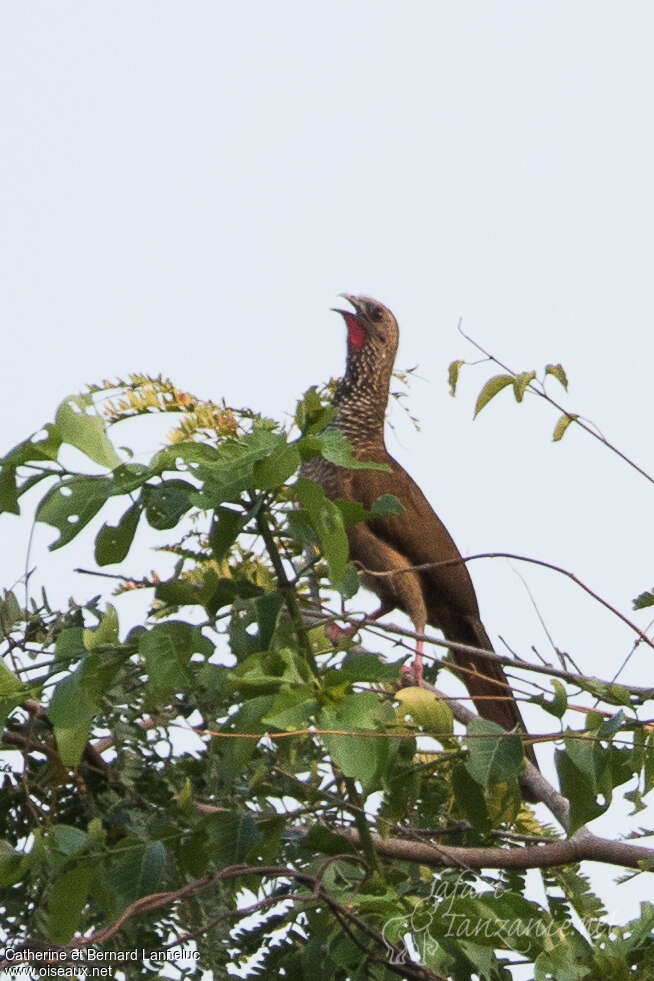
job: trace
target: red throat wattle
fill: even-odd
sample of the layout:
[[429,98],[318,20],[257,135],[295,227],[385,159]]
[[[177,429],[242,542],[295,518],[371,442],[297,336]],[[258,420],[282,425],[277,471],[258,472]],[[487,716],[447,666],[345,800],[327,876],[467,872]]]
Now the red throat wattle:
[[362,348],[366,339],[366,332],[360,323],[356,315],[350,312],[345,311],[341,311],[346,323],[348,334],[348,342],[350,347],[357,349]]

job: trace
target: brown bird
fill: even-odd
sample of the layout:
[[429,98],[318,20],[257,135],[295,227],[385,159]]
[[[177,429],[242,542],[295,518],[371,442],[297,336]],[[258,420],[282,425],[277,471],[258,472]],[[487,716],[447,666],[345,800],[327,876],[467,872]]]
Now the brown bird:
[[[453,540],[416,483],[385,448],[384,429],[390,382],[399,340],[398,323],[390,310],[372,298],[343,294],[355,311],[338,310],[347,325],[347,357],[345,374],[339,383],[333,400],[337,411],[329,427],[340,429],[352,445],[355,458],[388,465],[391,472],[346,469],[316,458],[302,468],[306,476],[321,484],[329,498],[359,501],[369,509],[381,494],[394,494],[405,508],[401,515],[384,515],[352,526],[348,532],[351,559],[367,571],[381,573],[462,558]],[[426,625],[441,629],[446,639],[492,651],[492,644],[481,621],[475,592],[466,564],[462,563],[381,577],[363,574],[362,582],[378,596],[382,605],[372,616],[373,620],[398,607],[410,617],[417,632],[423,633]],[[488,659],[452,649],[451,656],[480,714],[508,730],[525,727],[501,665]],[[421,683],[423,642],[418,640],[412,673],[417,683]],[[527,756],[537,766],[532,746],[527,747]]]

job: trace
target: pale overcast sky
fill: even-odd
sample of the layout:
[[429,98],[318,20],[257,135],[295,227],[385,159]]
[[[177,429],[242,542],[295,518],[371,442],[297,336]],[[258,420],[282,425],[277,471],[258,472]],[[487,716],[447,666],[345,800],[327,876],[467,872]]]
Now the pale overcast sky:
[[[476,356],[456,331],[457,323],[516,370],[562,361],[570,376],[569,408],[595,420],[606,436],[654,473],[651,415],[654,227],[652,96],[654,89],[654,7],[648,2],[429,2],[235,3],[159,0],[92,2],[4,0],[0,7],[0,297],[3,452],[52,417],[59,400],[91,381],[135,371],[162,372],[193,392],[282,416],[309,385],[341,372],[345,348],[343,323],[330,309],[341,290],[373,294],[396,311],[402,333],[398,365],[421,366],[407,401],[423,427],[417,434],[396,408],[389,447],[418,480],[465,554],[489,550],[516,551],[567,566],[628,615],[633,597],[654,583],[652,540],[653,487],[582,433],[570,430],[561,444],[550,443],[557,413],[529,398],[519,407],[507,390],[472,423],[472,404],[490,369],[467,369],[456,399],[449,398],[445,372],[451,359]],[[520,569],[557,644],[590,673],[611,676],[630,648],[630,632],[568,582],[525,565]],[[488,632],[527,656],[533,643],[549,658],[551,650],[522,583],[507,562],[496,559],[471,566]],[[30,561],[58,595],[88,595],[92,587],[69,569],[88,559],[98,521],[81,537],[76,556],[46,551],[54,531],[38,527]],[[10,585],[23,570],[29,524],[3,517],[2,584]],[[653,822],[649,813],[628,821],[619,810],[592,826],[609,834]],[[640,878],[610,911],[621,920],[649,895]],[[640,649],[623,678],[645,685],[652,676],[652,653]],[[553,729],[552,718],[537,711],[525,713],[539,731]],[[147,551],[145,569],[160,561]],[[644,627],[647,611],[633,616]]]

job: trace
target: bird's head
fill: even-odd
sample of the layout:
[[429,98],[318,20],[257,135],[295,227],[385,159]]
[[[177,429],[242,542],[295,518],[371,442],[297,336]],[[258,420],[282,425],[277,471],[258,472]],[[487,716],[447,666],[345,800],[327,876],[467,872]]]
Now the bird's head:
[[348,334],[348,355],[355,355],[359,352],[368,358],[372,357],[376,360],[380,358],[394,360],[398,345],[399,335],[398,325],[394,315],[386,306],[371,298],[343,293],[341,296],[349,302],[355,311],[334,309],[344,317]]

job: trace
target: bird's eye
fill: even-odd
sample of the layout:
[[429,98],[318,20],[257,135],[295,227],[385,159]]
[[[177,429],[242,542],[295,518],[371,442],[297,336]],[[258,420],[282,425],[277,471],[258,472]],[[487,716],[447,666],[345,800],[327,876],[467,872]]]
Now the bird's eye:
[[382,308],[378,306],[373,306],[369,312],[370,320],[377,323],[381,321],[383,317],[383,312]]

